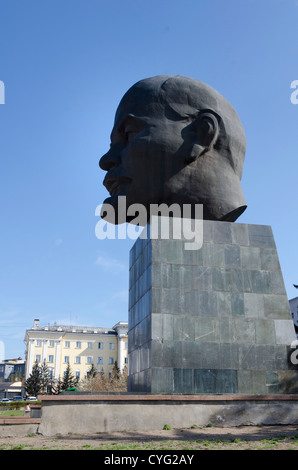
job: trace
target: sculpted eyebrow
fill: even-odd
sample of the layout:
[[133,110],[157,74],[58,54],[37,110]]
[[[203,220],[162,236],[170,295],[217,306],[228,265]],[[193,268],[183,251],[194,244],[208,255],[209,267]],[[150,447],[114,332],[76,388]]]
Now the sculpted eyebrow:
[[144,127],[145,123],[142,119],[132,115],[128,115],[121,123],[118,128],[119,133],[120,132],[123,132],[125,128],[129,125],[130,125],[133,127],[139,128]]
[[129,125],[134,129],[138,130],[139,129],[141,130],[146,124],[145,120],[144,120],[133,115],[128,115],[121,121],[119,125],[113,128],[112,132],[110,137],[111,141],[119,134],[122,135],[127,126],[129,126]]

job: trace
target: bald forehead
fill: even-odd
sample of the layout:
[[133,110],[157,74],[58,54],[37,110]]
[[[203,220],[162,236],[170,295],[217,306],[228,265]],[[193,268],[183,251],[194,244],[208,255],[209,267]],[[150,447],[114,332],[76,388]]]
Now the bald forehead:
[[115,123],[123,120],[128,114],[144,118],[162,114],[163,112],[165,104],[160,92],[160,88],[157,83],[150,83],[146,79],[137,83],[127,91],[121,100],[116,112],[115,119]]
[[161,114],[171,119],[181,119],[196,115],[201,109],[210,109],[220,114],[224,113],[227,114],[228,110],[231,106],[216,90],[200,81],[186,77],[180,76],[173,76],[161,75],[139,81],[129,89],[123,97],[116,112],[115,121],[119,121],[124,114],[131,113],[138,116],[161,116]]

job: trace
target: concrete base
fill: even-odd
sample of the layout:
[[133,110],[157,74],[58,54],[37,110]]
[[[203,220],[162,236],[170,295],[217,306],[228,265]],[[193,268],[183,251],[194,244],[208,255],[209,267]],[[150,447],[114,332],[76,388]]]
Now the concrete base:
[[0,419],[0,437],[22,437],[37,433],[40,421],[40,419],[35,419],[23,417],[6,417]]
[[298,424],[298,395],[251,396],[229,395],[125,395],[76,395],[54,396],[42,396],[42,416],[38,432],[46,436],[71,433],[76,434],[102,433],[122,431],[133,431],[160,430],[167,424],[174,428],[188,428],[193,425],[202,426],[209,424],[225,427],[248,425],[283,425]]
[[169,239],[138,239],[130,252],[129,322],[128,341],[129,365],[128,392],[138,393],[187,394],[248,394],[252,395],[293,394],[298,393],[298,376],[297,365],[291,361],[292,349],[296,336],[277,252],[271,227],[224,222],[204,221],[203,228],[204,235],[202,249],[191,251],[185,250],[185,240]]

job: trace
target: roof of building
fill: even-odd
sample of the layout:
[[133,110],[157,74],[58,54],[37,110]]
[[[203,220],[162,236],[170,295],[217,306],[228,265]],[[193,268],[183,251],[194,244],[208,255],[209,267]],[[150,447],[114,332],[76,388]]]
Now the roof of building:
[[2,361],[0,361],[1,364],[13,364],[11,365],[21,364],[25,362],[25,360],[20,357],[16,359],[5,359]]
[[56,324],[44,326],[40,326],[36,324],[26,331],[31,332],[39,332],[43,331],[48,332],[60,332],[75,333],[98,334],[102,334],[117,335],[117,329],[114,328],[119,326],[123,327],[128,326],[128,322],[119,322],[112,328],[96,327],[72,325],[60,325]]

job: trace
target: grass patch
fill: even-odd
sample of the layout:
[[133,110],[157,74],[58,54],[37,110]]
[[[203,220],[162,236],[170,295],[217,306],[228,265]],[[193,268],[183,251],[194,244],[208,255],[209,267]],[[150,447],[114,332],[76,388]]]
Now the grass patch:
[[52,438],[32,434],[30,438],[0,439],[0,450],[76,450],[125,451],[148,450],[152,451],[165,450],[190,450],[194,451],[199,450],[298,450],[298,435],[296,430],[285,436],[282,432],[274,434],[270,432],[266,434],[261,433],[259,440],[255,434],[249,436],[245,434],[227,434],[197,435],[190,433],[185,439],[181,439],[182,435],[175,433],[173,437],[168,437],[168,433],[164,433],[160,438],[147,440],[121,439],[111,436],[111,439],[103,440],[94,436],[89,439],[86,435],[83,440],[78,440],[75,435],[63,436]]
[[24,415],[24,411],[22,410],[12,410],[6,409],[8,410],[1,410],[0,413],[0,417],[20,416],[22,416]]
[[28,444],[17,443],[14,445],[0,445],[0,450],[66,450],[70,449],[87,450],[91,451],[94,450],[130,451],[141,450],[194,450],[246,450],[277,450],[281,444],[283,450],[297,450],[296,442],[289,439],[283,439],[279,441],[275,439],[267,439],[257,442],[242,441],[238,442],[226,441],[219,439],[209,439],[211,440],[189,441],[183,441],[175,442],[166,440],[157,442],[152,441],[148,442],[121,442],[115,443],[107,442],[97,443],[99,442],[89,443],[83,443],[79,446],[75,443],[68,445],[67,441],[62,444],[47,443],[39,446],[37,442],[32,445]]
[[21,445],[12,446],[11,449],[12,450],[23,450],[25,446],[24,444],[19,444]]

